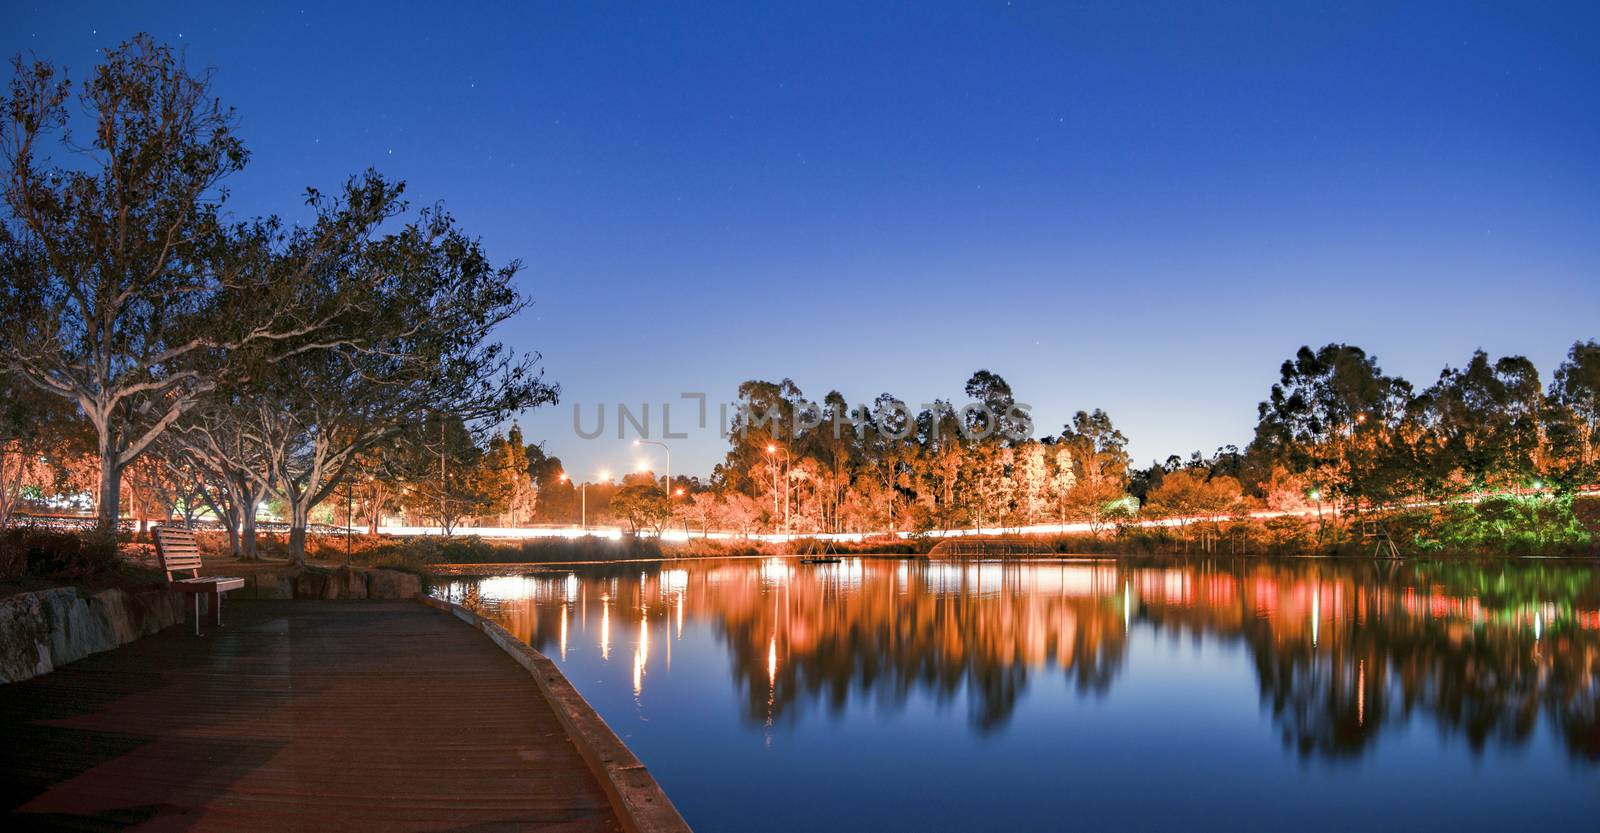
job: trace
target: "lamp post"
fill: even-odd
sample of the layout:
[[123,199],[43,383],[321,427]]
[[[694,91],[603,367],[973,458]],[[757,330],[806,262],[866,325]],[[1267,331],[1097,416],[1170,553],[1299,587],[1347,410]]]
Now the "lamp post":
[[[587,482],[577,484],[580,489],[580,526],[582,530],[587,530],[586,511],[586,490]],[[609,481],[610,477],[609,471],[605,470],[599,471],[599,477],[603,480]],[[570,482],[568,475],[564,471],[557,476],[560,482]]]

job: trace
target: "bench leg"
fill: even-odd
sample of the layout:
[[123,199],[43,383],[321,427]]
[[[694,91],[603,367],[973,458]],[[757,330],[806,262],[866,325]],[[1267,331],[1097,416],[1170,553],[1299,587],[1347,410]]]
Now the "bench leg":
[[194,600],[194,632],[197,637],[200,636],[200,593],[190,593]]
[[214,592],[210,594],[210,602],[213,606],[214,619],[214,623],[219,629],[222,625],[222,592]]

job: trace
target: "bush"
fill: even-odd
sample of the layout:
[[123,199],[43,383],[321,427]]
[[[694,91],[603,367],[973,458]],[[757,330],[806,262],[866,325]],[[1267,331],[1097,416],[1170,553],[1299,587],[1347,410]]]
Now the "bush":
[[0,581],[13,582],[25,577],[81,581],[109,571],[118,564],[116,540],[71,532],[24,527],[0,531]]

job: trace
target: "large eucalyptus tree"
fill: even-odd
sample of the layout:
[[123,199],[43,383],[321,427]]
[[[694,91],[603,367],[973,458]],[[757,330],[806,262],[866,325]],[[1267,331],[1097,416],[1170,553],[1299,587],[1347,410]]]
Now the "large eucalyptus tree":
[[[317,303],[300,292],[304,279],[382,219],[383,193],[365,193],[377,202],[346,202],[337,215],[324,214],[313,228],[286,234],[275,220],[232,224],[224,213],[224,179],[244,167],[248,154],[234,131],[234,113],[212,97],[210,74],[191,72],[171,49],[142,34],[108,52],[76,93],[63,71],[46,61],[13,60],[14,79],[0,102],[0,276],[0,366],[32,386],[69,401],[93,427],[99,464],[98,523],[107,532],[117,524],[121,473],[176,422],[216,389],[242,376],[235,354],[314,349],[343,318],[336,304]],[[298,271],[266,268],[294,262]],[[278,258],[291,245],[297,257]]]

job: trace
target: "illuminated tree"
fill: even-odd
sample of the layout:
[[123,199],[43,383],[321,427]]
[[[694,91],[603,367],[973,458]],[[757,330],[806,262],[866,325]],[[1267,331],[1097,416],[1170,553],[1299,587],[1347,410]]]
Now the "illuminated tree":
[[659,535],[664,525],[671,517],[671,509],[666,496],[659,487],[653,483],[634,482],[623,486],[611,500],[610,512],[627,523],[634,535],[647,527]]
[[499,516],[497,525],[514,527],[530,519],[534,514],[537,491],[529,472],[529,465],[520,428],[514,425],[507,436],[497,434],[491,438],[478,466],[477,476],[482,482],[489,501],[485,513]]
[[[118,522],[121,473],[210,392],[241,374],[233,358],[237,351],[276,352],[293,340],[303,349],[331,324],[333,311],[296,296],[296,273],[263,271],[260,253],[282,237],[275,220],[230,225],[223,220],[224,180],[244,166],[248,154],[234,133],[234,115],[211,95],[209,75],[190,73],[171,49],[141,35],[109,51],[75,96],[63,71],[48,62],[15,60],[9,94],[0,101],[0,146],[6,214],[0,232],[0,364],[37,389],[71,402],[94,429],[99,466],[98,521],[103,532]],[[357,212],[322,223],[298,237],[302,268],[316,268],[371,219]],[[80,115],[89,137],[80,143],[71,129]]]
[[1545,412],[1544,395],[1536,368],[1522,356],[1507,357],[1491,363],[1485,353],[1478,350],[1464,368],[1443,370],[1439,381],[1421,396],[1428,426],[1435,435],[1430,449],[1431,467],[1443,480],[1460,482],[1475,490],[1524,487],[1544,474],[1545,445],[1542,418]]
[[1258,424],[1251,450],[1294,471],[1307,473],[1324,496],[1333,503],[1335,512],[1368,496],[1378,448],[1407,411],[1412,387],[1404,380],[1383,375],[1377,361],[1355,346],[1330,344],[1316,351],[1303,346],[1294,358],[1282,364],[1280,380],[1258,408]]
[[1549,399],[1555,406],[1551,415],[1553,448],[1552,455],[1563,479],[1572,484],[1588,485],[1600,480],[1600,342],[1592,341],[1574,343],[1567,358],[1556,370],[1549,390]]

